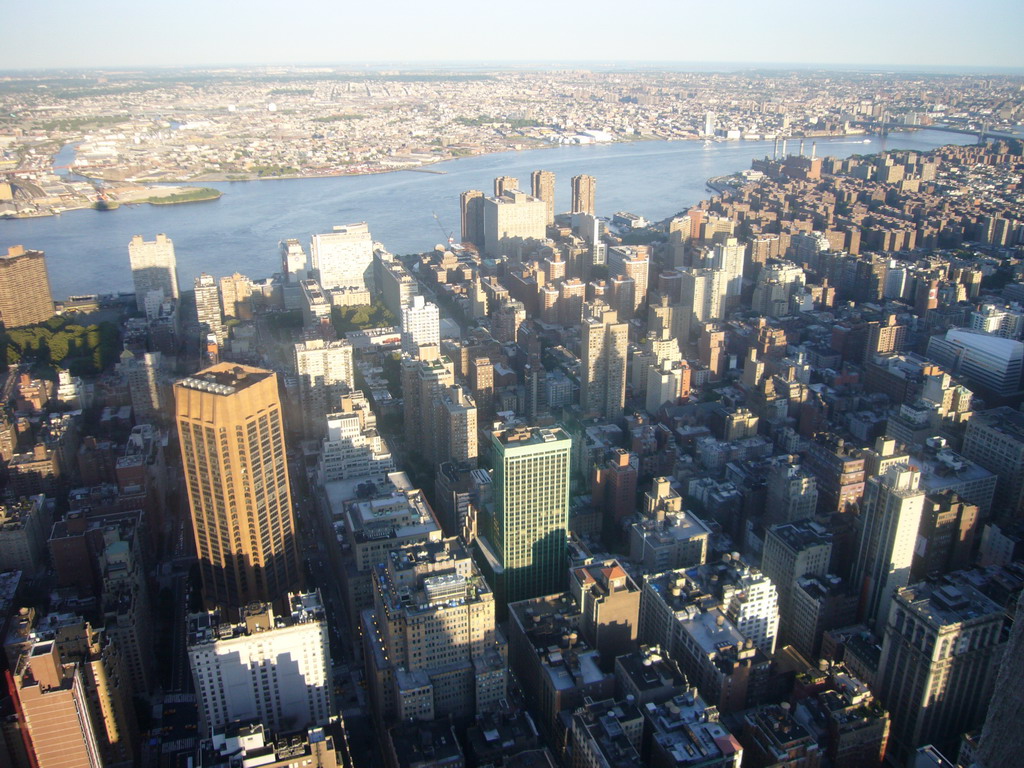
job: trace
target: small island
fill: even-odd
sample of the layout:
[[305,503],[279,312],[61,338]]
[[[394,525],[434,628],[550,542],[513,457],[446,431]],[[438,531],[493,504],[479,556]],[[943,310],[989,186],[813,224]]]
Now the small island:
[[155,205],[166,205],[183,203],[200,202],[214,200],[218,199],[222,194],[220,190],[207,187],[200,187],[170,194],[150,196],[137,202],[149,203]]

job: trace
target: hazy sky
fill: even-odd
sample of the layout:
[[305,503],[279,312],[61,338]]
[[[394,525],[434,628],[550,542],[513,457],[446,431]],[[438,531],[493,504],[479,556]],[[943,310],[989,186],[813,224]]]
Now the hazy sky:
[[202,66],[228,64],[308,64],[406,62],[485,62],[538,63],[564,61],[603,63],[653,61],[791,63],[941,67],[1024,67],[1024,47],[1020,39],[1022,0],[722,0],[418,0],[162,0],[3,0],[0,4],[0,69],[69,67]]

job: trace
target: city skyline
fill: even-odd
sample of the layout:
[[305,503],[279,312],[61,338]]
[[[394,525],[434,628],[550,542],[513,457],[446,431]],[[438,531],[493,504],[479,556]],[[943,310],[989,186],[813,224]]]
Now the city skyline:
[[[533,0],[506,7],[449,0],[338,8],[319,2],[141,6],[113,0],[100,10],[54,0],[46,15],[22,6],[3,15],[19,47],[0,66],[67,61],[90,70],[0,72],[0,287],[0,633],[0,765],[75,768],[171,765],[366,768],[542,765],[578,768],[941,765],[992,768],[1022,740],[1005,726],[1021,708],[1024,541],[1024,58],[1012,40],[1016,3],[981,0],[967,11],[947,0],[817,6],[803,0],[771,4],[593,3],[552,11]],[[1020,74],[924,75],[959,67],[1019,67]],[[817,58],[903,63],[814,65]],[[369,66],[390,56],[422,64]],[[260,68],[209,62],[263,59]]]
[[[147,8],[144,16],[123,0],[106,4],[103,15],[66,0],[45,6],[15,5],[6,11],[8,28],[18,30],[22,46],[0,54],[0,70],[96,67],[135,67],[336,64],[513,63],[519,66],[541,63],[587,63],[602,67],[627,61],[639,63],[702,63],[931,69],[980,68],[989,71],[1024,67],[1024,57],[1010,25],[991,22],[1018,9],[1008,0],[981,0],[966,15],[961,4],[951,2],[887,4],[874,0],[850,8],[793,0],[772,5],[770,14],[750,3],[747,13],[731,14],[724,28],[718,9],[710,5],[686,7],[683,15],[687,28],[722,28],[722,35],[697,36],[680,43],[676,25],[657,21],[680,13],[679,7],[663,0],[650,0],[627,15],[615,4],[602,0],[572,19],[573,36],[565,35],[559,26],[536,24],[537,15],[549,8],[529,1],[516,14],[488,17],[461,0],[450,0],[415,9],[400,3],[341,9],[319,0],[303,0],[282,13],[279,6],[262,0],[251,4],[243,18],[231,8],[185,0],[172,6]],[[644,40],[645,46],[630,46],[630,57],[595,59],[594,50],[607,50],[623,39]],[[460,42],[456,50],[423,31],[434,30]],[[892,30],[913,30],[896,40],[879,33],[879,23]],[[387,28],[373,35],[382,18],[387,18]],[[519,50],[511,53],[508,41],[520,41]],[[361,34],[345,36],[346,29],[361,29]],[[272,49],[262,43],[273,38]]]

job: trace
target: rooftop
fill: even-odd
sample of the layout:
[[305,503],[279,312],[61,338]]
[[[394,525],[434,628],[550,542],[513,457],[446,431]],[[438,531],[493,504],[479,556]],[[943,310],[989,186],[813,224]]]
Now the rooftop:
[[802,520],[793,522],[779,524],[771,527],[770,534],[784,542],[792,551],[802,551],[812,547],[827,545],[831,544],[832,537],[825,527],[811,520]]
[[308,593],[290,593],[288,597],[290,608],[289,616],[276,616],[270,604],[253,604],[244,609],[242,620],[235,623],[222,621],[219,611],[191,614],[187,617],[187,634],[189,647],[252,636],[264,631],[283,629],[312,622],[321,622],[326,619],[320,594],[316,591]]
[[922,582],[897,591],[897,600],[906,604],[920,617],[934,627],[940,627],[1003,615],[1003,609],[958,574],[954,573],[937,582]]
[[275,372],[233,363],[221,363],[178,381],[176,386],[208,392],[219,395],[229,396],[269,377],[276,376]]
[[655,743],[669,755],[677,766],[702,766],[708,764],[717,764],[717,760],[740,753],[743,749],[734,736],[718,722],[718,713],[716,707],[708,707],[692,688],[659,705],[650,702],[644,707],[645,717],[654,730],[653,737]]
[[570,439],[569,434],[559,427],[546,428],[524,427],[495,431],[493,435],[495,441],[506,446],[514,446],[537,445]]
[[982,424],[987,427],[1024,442],[1024,412],[1005,406],[997,408],[975,412],[971,420],[972,424]]

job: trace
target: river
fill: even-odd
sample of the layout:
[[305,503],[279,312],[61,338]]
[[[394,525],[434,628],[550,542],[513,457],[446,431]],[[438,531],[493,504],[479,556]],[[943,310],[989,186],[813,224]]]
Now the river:
[[[643,141],[624,143],[566,146],[457,159],[429,167],[445,174],[402,171],[365,176],[211,183],[225,194],[218,200],[191,204],[123,206],[115,211],[78,210],[53,217],[0,221],[0,249],[15,244],[46,251],[53,297],[132,290],[127,244],[135,233],[150,239],[161,232],[174,240],[181,288],[190,289],[195,276],[204,271],[219,277],[237,271],[257,279],[279,271],[279,240],[298,237],[308,250],[310,236],[336,225],[367,221],[375,239],[396,254],[422,252],[447,239],[447,232],[459,239],[459,195],[468,188],[491,192],[495,175],[515,176],[527,190],[531,170],[544,169],[556,172],[556,211],[568,209],[570,176],[585,173],[597,177],[596,207],[599,215],[610,216],[617,211],[630,211],[654,220],[664,219],[709,196],[704,184],[708,178],[748,168],[751,159],[772,153],[773,142],[730,141],[708,145],[695,141]],[[891,148],[923,150],[968,139],[952,134],[925,130],[886,137],[818,139],[818,156],[868,154]],[[789,140],[788,149],[795,152],[800,142]]]

